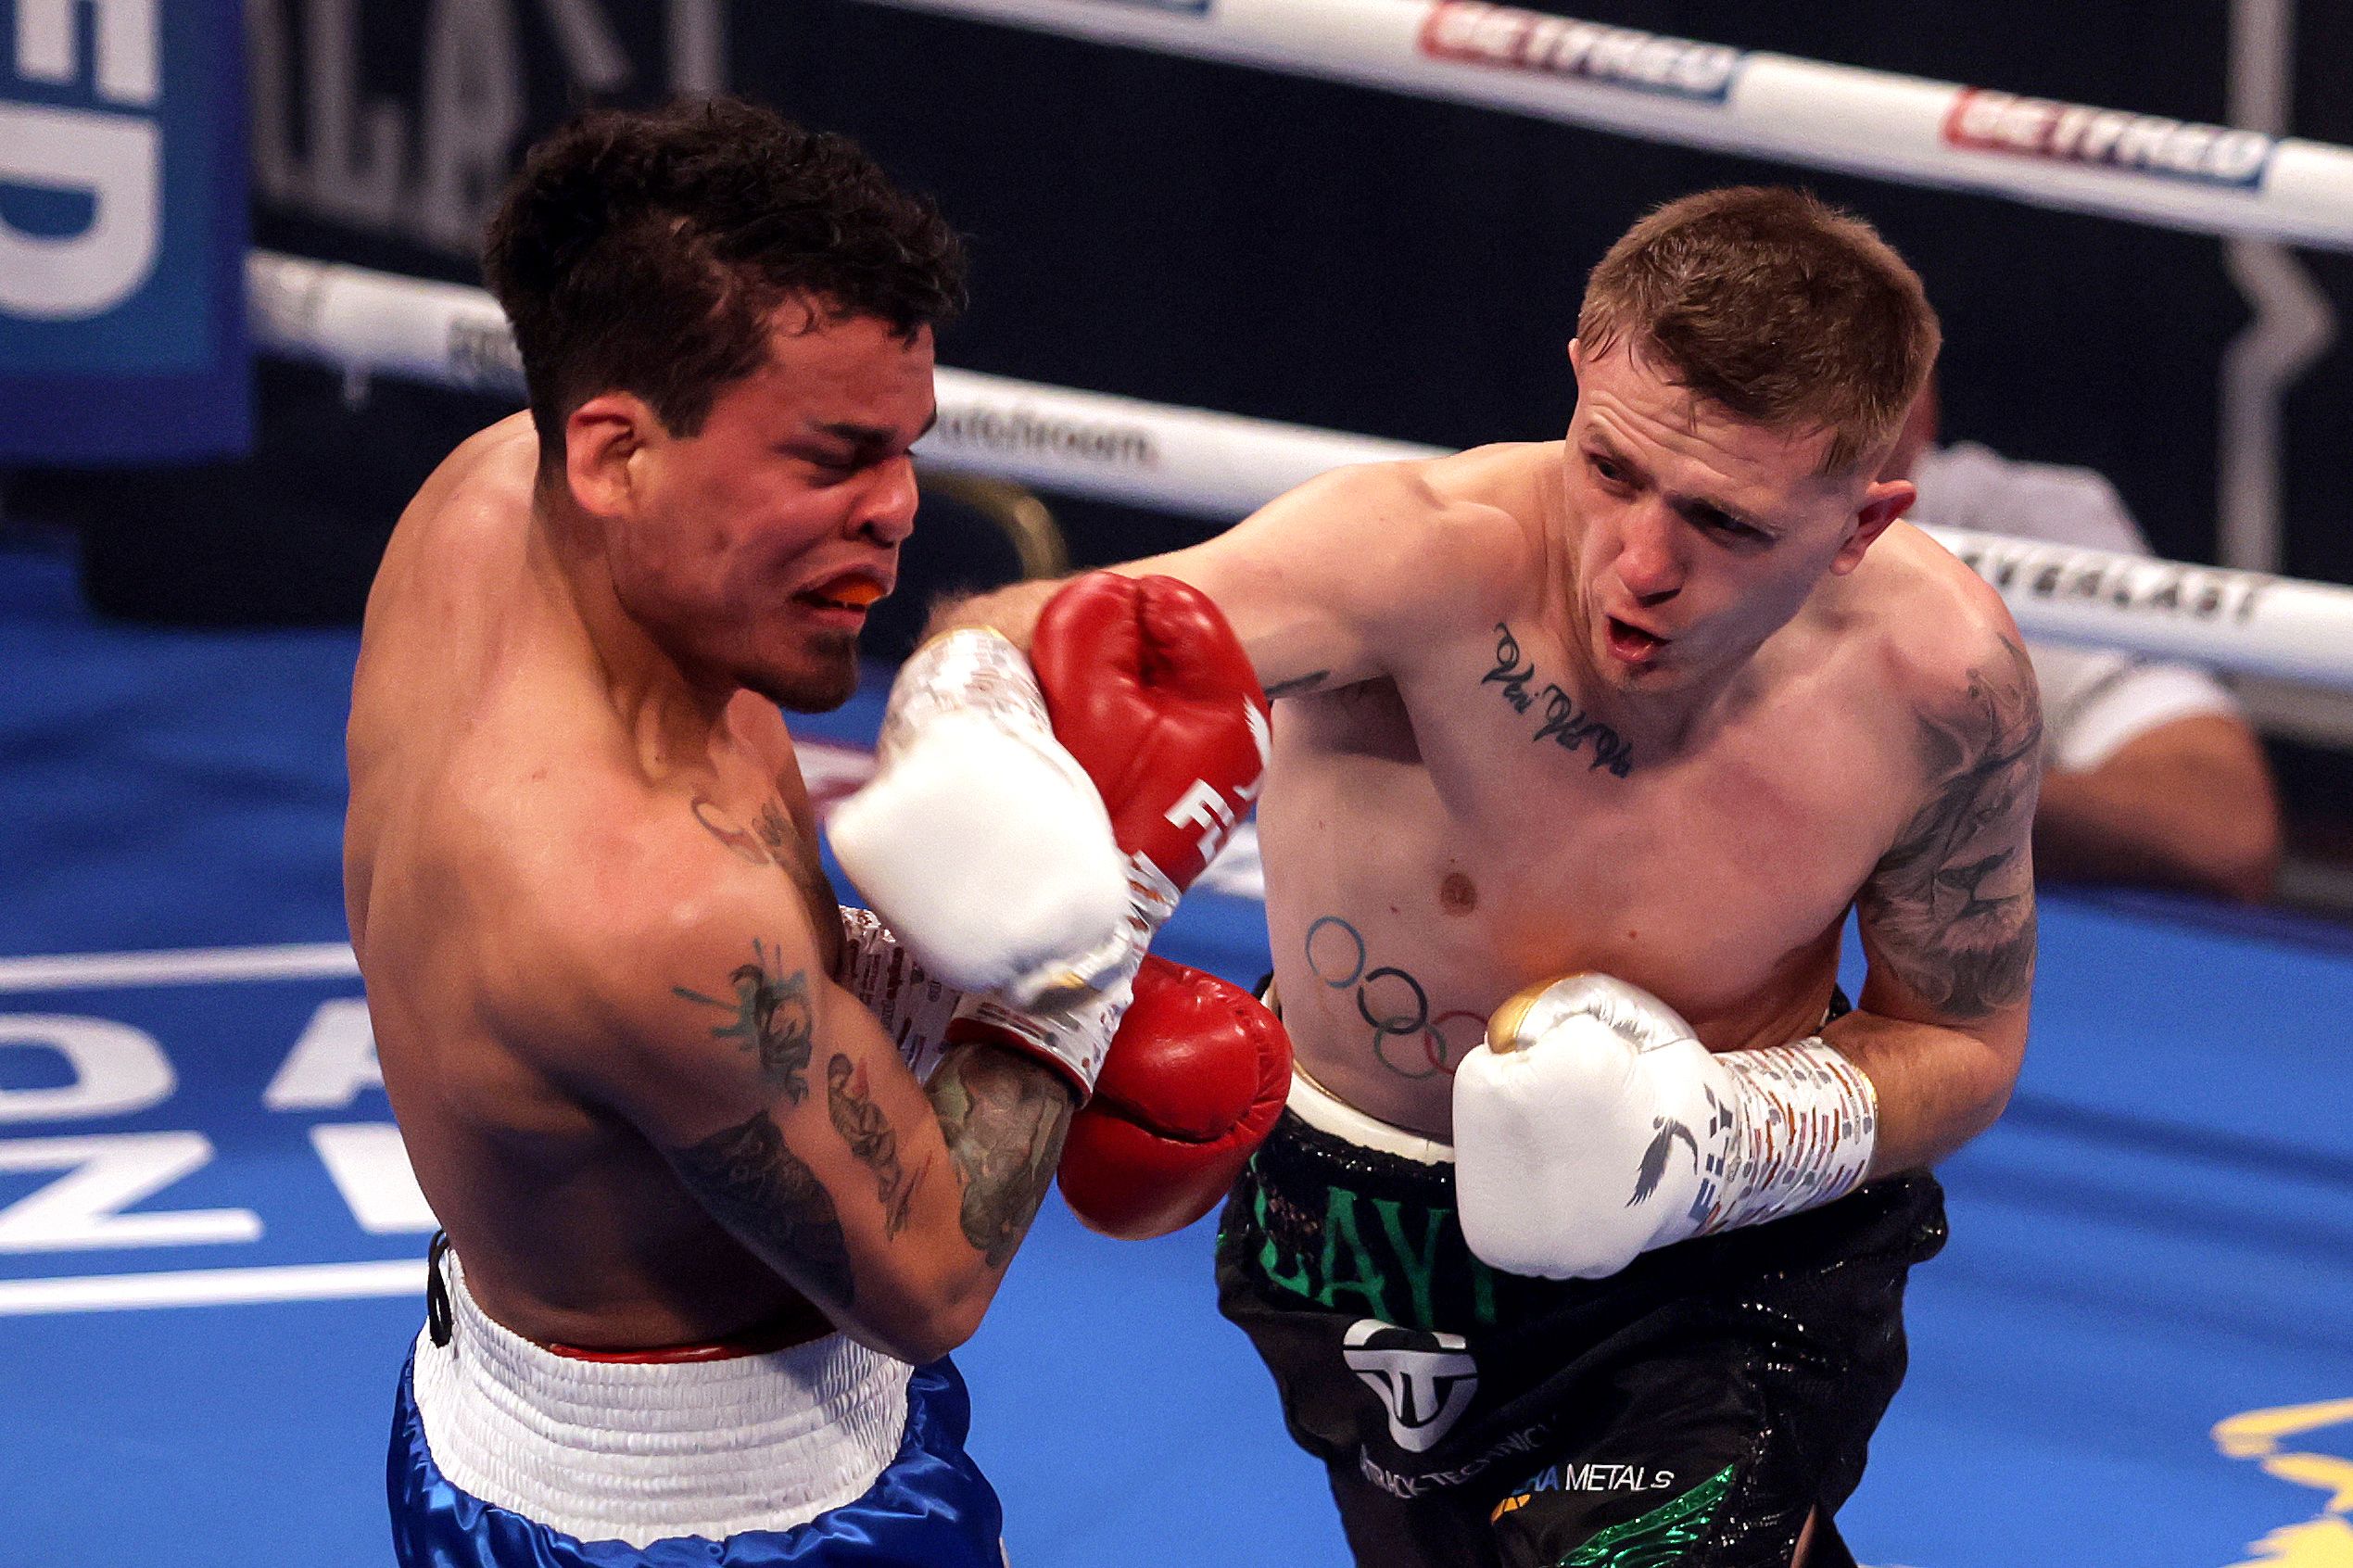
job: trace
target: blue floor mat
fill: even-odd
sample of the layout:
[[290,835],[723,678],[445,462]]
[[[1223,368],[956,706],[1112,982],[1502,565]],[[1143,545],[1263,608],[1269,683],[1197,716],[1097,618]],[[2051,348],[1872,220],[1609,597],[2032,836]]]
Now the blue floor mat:
[[[175,633],[104,625],[79,609],[65,560],[0,555],[0,1564],[376,1564],[389,1560],[380,1488],[393,1381],[421,1314],[418,1220],[370,1206],[368,1140],[389,1118],[381,1092],[352,1076],[357,980],[340,960],[341,726],[356,639],[349,632]],[[2231,918],[2159,899],[2048,897],[2035,1043],[2011,1114],[1947,1167],[1955,1241],[1912,1286],[1913,1370],[1841,1525],[1866,1562],[1926,1568],[2349,1568],[2353,1545],[2353,1138],[2346,1116],[2353,948],[2337,930],[2280,917]],[[1267,1374],[1211,1306],[1208,1223],[1155,1244],[1116,1245],[1082,1231],[1051,1202],[963,1365],[975,1393],[974,1449],[1005,1495],[1011,1560],[1020,1568],[1116,1564],[1283,1566],[1346,1561],[1319,1470],[1284,1438]],[[198,1236],[134,1246],[22,1203],[93,1151],[89,1140],[168,1179],[130,1211],[182,1215]],[[1246,980],[1266,966],[1259,905],[1213,892],[1188,900],[1161,951]],[[116,1102],[66,1117],[40,1097],[72,1083],[58,1037],[105,1058]],[[807,737],[863,743],[879,709],[873,684],[844,711],[795,724]],[[234,955],[90,968],[32,959],[193,949]],[[238,1292],[302,1297],[211,1306],[135,1303]]]

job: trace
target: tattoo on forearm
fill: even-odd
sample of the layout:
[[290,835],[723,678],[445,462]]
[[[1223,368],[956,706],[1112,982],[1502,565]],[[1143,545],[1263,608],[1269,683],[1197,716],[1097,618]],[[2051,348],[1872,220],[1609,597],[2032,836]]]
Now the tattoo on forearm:
[[864,1066],[854,1065],[848,1056],[835,1053],[827,1063],[828,1103],[831,1121],[856,1158],[872,1170],[877,1177],[879,1200],[885,1211],[885,1235],[895,1237],[904,1227],[928,1163],[908,1173],[899,1160],[895,1133],[883,1111],[872,1102]]
[[1407,970],[1391,966],[1369,967],[1369,946],[1358,929],[1338,916],[1326,915],[1309,924],[1303,945],[1309,971],[1331,991],[1352,992],[1357,1013],[1370,1031],[1369,1043],[1375,1059],[1385,1068],[1407,1079],[1419,1080],[1452,1073],[1459,1060],[1485,1038],[1486,1018],[1461,1008],[1435,1013],[1426,987]]
[[780,978],[773,972],[776,957],[755,938],[753,962],[738,967],[729,977],[735,994],[733,1001],[718,999],[684,987],[672,987],[677,997],[735,1015],[731,1022],[712,1028],[712,1037],[731,1042],[757,1057],[763,1080],[779,1089],[791,1103],[798,1104],[808,1094],[806,1073],[813,1049],[813,1018],[805,971],[797,971]]
[[2030,666],[2022,648],[2005,639],[2006,658],[1999,667],[1973,671],[1964,699],[1949,712],[1919,716],[1919,741],[1939,787],[1879,864],[1857,901],[1883,954],[1903,980],[1932,1004],[1956,1018],[1976,1019],[2023,1001],[2030,992],[2035,955],[2036,917],[2027,842],[2041,768],[2042,727]]
[[1606,769],[1615,778],[1626,778],[1634,765],[1631,743],[1586,710],[1558,684],[1549,682],[1534,693],[1527,689],[1536,675],[1533,661],[1526,658],[1508,624],[1499,622],[1494,666],[1482,677],[1481,684],[1499,684],[1505,701],[1522,714],[1539,708],[1542,719],[1533,740],[1538,743],[1550,740],[1565,752],[1578,752],[1591,742],[1590,769]]
[[951,1050],[935,1072],[929,1090],[961,1190],[960,1223],[967,1239],[992,1267],[1003,1267],[1011,1258],[1051,1182],[1072,1110],[1069,1091],[1043,1069],[1008,1059],[987,1045]]
[[765,1111],[691,1145],[667,1151],[675,1170],[713,1216],[763,1253],[790,1265],[792,1278],[835,1304],[847,1306],[854,1300],[854,1278],[847,1246],[833,1200],[811,1169],[791,1151],[775,1121]]
[[1315,671],[1266,688],[1264,694],[1270,702],[1309,694],[1320,689],[1332,674],[1329,669]]

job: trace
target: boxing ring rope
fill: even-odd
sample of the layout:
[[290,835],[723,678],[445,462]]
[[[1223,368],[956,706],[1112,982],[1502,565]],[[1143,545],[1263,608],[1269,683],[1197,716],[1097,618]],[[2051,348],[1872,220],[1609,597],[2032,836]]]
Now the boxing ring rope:
[[1980,194],[2191,231],[2353,250],[2353,147],[2051,100],[1651,33],[1471,0],[868,0],[878,4],[1473,105],[1667,143]]
[[[915,450],[927,462],[1096,499],[1140,505],[1221,523],[1232,522],[1301,482],[1343,464],[1431,457],[1446,449],[941,368],[936,378],[940,422]],[[2025,633],[2337,689],[2353,689],[2353,588],[1932,526],[1927,530],[1999,589]],[[522,373],[502,313],[485,291],[256,251],[248,259],[249,325],[257,348],[339,369],[348,376],[384,375],[522,397]]]

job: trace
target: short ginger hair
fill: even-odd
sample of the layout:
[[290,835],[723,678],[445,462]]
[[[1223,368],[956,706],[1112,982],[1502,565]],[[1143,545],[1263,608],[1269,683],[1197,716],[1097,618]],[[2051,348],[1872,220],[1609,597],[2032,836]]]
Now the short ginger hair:
[[1589,275],[1576,329],[1584,354],[1600,356],[1622,343],[1696,396],[1746,420],[1790,432],[1826,430],[1831,435],[1820,472],[1849,473],[1892,439],[1934,367],[1942,333],[1918,276],[1867,222],[1797,189],[1747,185],[1705,191],[1668,203],[1642,218],[1613,245]]

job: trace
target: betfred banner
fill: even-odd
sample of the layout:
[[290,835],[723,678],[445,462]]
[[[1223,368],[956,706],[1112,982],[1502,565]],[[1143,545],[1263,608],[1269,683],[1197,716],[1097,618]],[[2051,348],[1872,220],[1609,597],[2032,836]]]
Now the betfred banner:
[[239,0],[0,0],[0,462],[82,464],[174,461],[241,452],[250,441],[249,371],[243,330],[243,259],[247,245],[242,19]]

